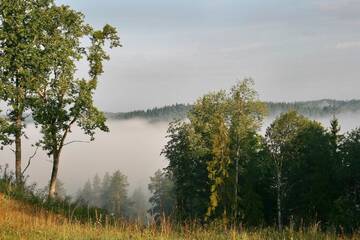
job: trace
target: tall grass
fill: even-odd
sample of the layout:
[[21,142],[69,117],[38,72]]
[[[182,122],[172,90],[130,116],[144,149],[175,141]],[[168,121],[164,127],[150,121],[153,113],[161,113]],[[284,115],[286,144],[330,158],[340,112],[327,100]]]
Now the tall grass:
[[282,231],[278,231],[272,228],[263,228],[247,230],[237,227],[228,227],[220,222],[216,222],[209,225],[202,225],[194,222],[180,225],[173,223],[167,219],[163,218],[160,224],[151,224],[145,227],[143,224],[116,219],[112,218],[100,209],[88,208],[72,202],[68,199],[60,199],[53,201],[47,201],[45,193],[36,191],[36,186],[15,185],[11,174],[6,173],[6,169],[3,169],[3,173],[0,177],[0,240],[5,239],[27,239],[32,240],[51,239],[55,240],[60,239],[67,239],[71,240],[84,239],[102,239],[106,240],[117,239],[130,239],[134,240],[141,239],[157,240],[166,239],[200,239],[220,240],[237,239],[249,240],[272,239],[289,239],[293,240],[298,239],[360,239],[360,233],[347,236],[343,236],[332,232],[324,232],[320,231],[319,225],[315,224],[310,228],[296,230],[292,228],[287,228]]
[[78,221],[69,220],[66,216],[58,214],[39,208],[34,208],[31,204],[27,204],[18,200],[14,200],[8,196],[0,194],[0,239],[27,239],[31,240],[50,239],[110,239],[160,239],[212,239],[217,240],[240,239],[249,240],[272,239],[356,239],[360,239],[360,235],[356,234],[349,236],[341,236],[334,233],[326,233],[320,232],[318,226],[314,225],[312,228],[296,231],[290,228],[280,232],[272,228],[256,229],[249,231],[232,228],[225,228],[221,225],[203,226],[196,224],[174,225],[167,221],[159,225],[151,225],[146,227],[142,225],[134,223],[129,223],[125,221],[119,221],[108,224],[99,224],[95,222],[82,223]]

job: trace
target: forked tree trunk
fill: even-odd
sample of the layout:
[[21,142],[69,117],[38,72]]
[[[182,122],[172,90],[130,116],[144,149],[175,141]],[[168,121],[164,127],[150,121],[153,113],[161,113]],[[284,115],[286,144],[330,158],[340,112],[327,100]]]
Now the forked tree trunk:
[[22,154],[21,145],[22,147],[21,140],[22,123],[21,120],[21,114],[18,114],[15,124],[16,125],[15,142],[15,172],[16,182],[19,184],[21,184],[23,179],[22,178],[21,164]]
[[60,153],[59,151],[55,151],[53,155],[53,164],[52,173],[49,185],[49,189],[48,198],[50,199],[54,199],[56,196],[56,186],[58,171],[59,163]]

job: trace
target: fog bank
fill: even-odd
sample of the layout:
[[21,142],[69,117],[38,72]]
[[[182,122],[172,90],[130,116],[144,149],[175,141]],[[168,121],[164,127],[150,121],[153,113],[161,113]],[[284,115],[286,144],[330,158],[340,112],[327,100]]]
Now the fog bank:
[[[109,133],[97,132],[95,141],[90,143],[74,143],[64,147],[60,162],[59,179],[63,182],[68,193],[73,194],[90,178],[91,178],[97,173],[101,176],[106,172],[112,172],[118,169],[127,176],[131,189],[140,186],[146,186],[150,178],[157,169],[162,168],[167,165],[164,158],[160,156],[161,149],[165,145],[166,137],[167,123],[151,123],[141,120],[128,120],[126,121],[109,121],[108,125],[110,129]],[[38,153],[32,162],[26,174],[30,175],[29,182],[37,182],[41,186],[46,185],[50,177],[52,164],[51,161],[43,151],[39,149]],[[39,138],[39,130],[35,128],[32,123],[27,126],[26,132],[29,137],[23,144],[23,166],[25,166],[29,158],[33,153],[35,149],[29,146]],[[4,151],[0,151],[0,165],[8,163],[13,170],[13,154],[9,148],[5,148]],[[78,140],[87,141],[88,139],[78,128],[72,132],[67,142]]]
[[[96,136],[95,141],[90,143],[75,143],[65,146],[62,155],[60,164],[59,177],[64,184],[66,189],[69,194],[74,194],[87,180],[91,178],[97,173],[101,176],[106,172],[112,172],[118,169],[127,176],[130,184],[130,190],[139,187],[146,188],[149,181],[149,177],[153,175],[156,170],[167,166],[167,161],[160,154],[162,149],[166,143],[166,131],[169,123],[163,122],[151,123],[144,120],[138,120],[109,121],[110,133],[99,132]],[[30,175],[29,182],[36,182],[41,186],[46,186],[50,177],[52,164],[51,161],[43,151],[39,149],[38,153],[33,160],[26,174]],[[26,132],[29,139],[24,139],[23,148],[23,166],[25,166],[30,155],[32,155],[35,149],[29,146],[39,138],[39,130],[35,128],[32,123],[27,126]],[[342,133],[360,125],[360,114],[348,114],[341,114],[337,116],[342,127]],[[2,151],[0,151],[0,165],[8,163],[13,170],[13,152],[7,147]],[[78,129],[74,129],[67,142],[77,140],[86,141],[89,139]],[[329,126],[330,118],[317,119],[327,127]],[[264,120],[263,132],[273,119],[268,119]]]

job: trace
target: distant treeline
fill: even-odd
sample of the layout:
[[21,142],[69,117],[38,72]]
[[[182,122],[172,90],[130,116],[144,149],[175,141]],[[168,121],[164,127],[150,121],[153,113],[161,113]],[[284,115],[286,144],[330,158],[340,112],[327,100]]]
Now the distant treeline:
[[176,105],[171,105],[158,108],[158,107],[146,110],[140,110],[128,112],[120,113],[106,113],[107,117],[110,119],[125,120],[137,118],[145,119],[153,121],[171,121],[175,119],[184,119],[190,110],[192,106],[193,105],[187,104],[174,104]]
[[[269,116],[275,116],[290,110],[294,110],[307,117],[326,117],[334,114],[347,113],[352,113],[360,111],[360,100],[352,100],[344,101],[338,100],[325,99],[321,100],[308,101],[294,102],[266,102]],[[185,118],[193,105],[189,104],[176,104],[162,107],[157,107],[150,109],[119,113],[106,113],[107,117],[110,119],[124,120],[138,118],[154,121],[171,121],[175,119],[180,120]]]

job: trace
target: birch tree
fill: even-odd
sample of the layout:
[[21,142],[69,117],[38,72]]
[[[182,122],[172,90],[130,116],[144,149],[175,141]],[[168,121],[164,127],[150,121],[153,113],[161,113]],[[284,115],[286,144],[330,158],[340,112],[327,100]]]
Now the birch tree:
[[240,170],[241,152],[245,153],[246,151],[245,147],[247,139],[252,135],[254,135],[260,129],[264,117],[266,113],[266,106],[258,99],[258,95],[254,88],[254,81],[251,79],[245,79],[244,81],[240,82],[231,89],[229,103],[229,113],[230,125],[229,130],[231,159],[235,170],[234,179],[235,177],[233,206],[234,220],[235,222],[240,215],[238,206],[239,190],[239,178]]
[[[90,26],[84,22],[84,17],[82,13],[73,10],[66,6],[53,6],[49,15],[51,23],[48,27],[51,34],[48,39],[52,44],[52,48],[48,50],[52,57],[49,61],[49,72],[43,80],[36,93],[31,100],[31,107],[36,126],[41,127],[42,138],[39,143],[49,156],[52,156],[53,164],[51,176],[49,184],[49,191],[48,195],[50,199],[54,198],[56,191],[56,182],[58,175],[60,159],[63,148],[72,142],[65,142],[74,127],[76,126],[83,130],[84,133],[90,137],[90,141],[94,140],[95,131],[98,129],[102,131],[108,131],[108,127],[105,124],[105,115],[94,105],[93,98],[94,92],[97,86],[98,78],[103,72],[103,61],[110,59],[104,48],[108,41],[110,49],[111,48],[120,46],[119,40],[116,29],[109,25],[104,26],[102,30],[95,30]],[[88,77],[80,79],[76,78],[76,61],[86,61],[89,65]],[[91,44],[85,45],[86,41]]]
[[283,223],[283,219],[282,210],[283,212],[282,201],[286,186],[286,178],[284,174],[287,162],[291,161],[293,155],[291,152],[291,144],[293,140],[296,136],[299,131],[308,121],[306,118],[298,114],[294,111],[290,111],[282,114],[267,128],[265,137],[267,146],[270,153],[272,159],[272,163],[274,171],[275,179],[274,183],[276,191],[277,217],[278,228],[282,229]]

